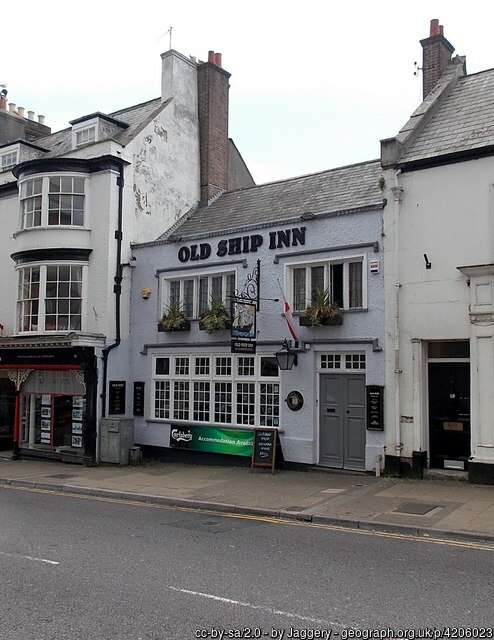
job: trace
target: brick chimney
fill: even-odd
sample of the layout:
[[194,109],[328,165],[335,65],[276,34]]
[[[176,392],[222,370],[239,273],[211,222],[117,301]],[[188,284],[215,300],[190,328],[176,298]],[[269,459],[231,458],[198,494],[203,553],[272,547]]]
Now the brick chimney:
[[454,48],[448,40],[444,37],[443,30],[443,26],[439,24],[439,20],[433,18],[430,23],[430,37],[419,41],[423,48],[423,61],[422,65],[423,81],[423,98],[425,99],[434,87],[449,64]]
[[228,188],[228,116],[229,82],[230,74],[221,67],[221,54],[210,51],[208,55],[208,62],[198,64],[198,99],[200,143],[201,185],[201,201],[206,202],[220,191]]

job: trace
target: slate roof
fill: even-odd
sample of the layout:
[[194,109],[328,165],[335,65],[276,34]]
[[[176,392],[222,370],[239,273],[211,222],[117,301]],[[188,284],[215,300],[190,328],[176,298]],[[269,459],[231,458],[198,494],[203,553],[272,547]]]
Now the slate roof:
[[494,68],[481,72],[459,78],[451,92],[443,101],[439,103],[422,130],[402,155],[400,159],[400,163],[412,162],[457,153],[468,152],[494,145]]
[[172,235],[186,237],[232,231],[246,227],[265,226],[299,218],[304,214],[341,214],[361,209],[382,208],[383,198],[379,183],[382,172],[379,160],[374,160],[318,173],[223,193],[219,198],[208,207],[202,207],[159,238],[156,242],[165,241]]
[[[129,128],[123,129],[116,134],[114,139],[123,145],[125,145],[163,108],[168,104],[168,102],[162,103],[160,97],[140,104],[117,111],[108,115],[113,118],[125,122]],[[43,157],[56,157],[62,155],[69,155],[73,151],[72,138],[72,129],[68,128],[36,140],[36,144],[41,147],[50,151]]]

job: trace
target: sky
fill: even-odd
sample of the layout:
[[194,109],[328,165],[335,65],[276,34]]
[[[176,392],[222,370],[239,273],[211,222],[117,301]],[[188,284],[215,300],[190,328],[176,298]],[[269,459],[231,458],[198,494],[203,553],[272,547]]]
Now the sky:
[[47,117],[45,122],[54,132],[69,126],[70,120],[98,111],[108,113],[158,97],[161,90],[161,53],[170,48],[206,61],[209,49],[222,53],[222,67],[231,73],[229,133],[258,184],[316,172],[380,157],[380,139],[395,136],[422,99],[422,77],[414,75],[416,61],[420,68],[423,53],[419,41],[429,36],[430,20],[437,17],[457,55],[466,55],[468,74],[494,67],[492,31],[494,6],[484,1],[420,0],[410,3],[387,0],[296,0],[209,0],[196,1],[144,0],[131,4],[87,0],[83,3],[54,0],[27,0],[2,5],[0,84],[7,84],[9,101]]

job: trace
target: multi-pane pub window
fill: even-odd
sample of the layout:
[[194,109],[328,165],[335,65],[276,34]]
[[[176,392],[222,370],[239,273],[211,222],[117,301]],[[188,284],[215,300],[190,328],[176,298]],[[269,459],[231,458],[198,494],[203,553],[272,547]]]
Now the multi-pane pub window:
[[80,331],[82,323],[82,277],[83,269],[81,265],[42,265],[20,268],[18,284],[18,332],[47,331]]
[[343,309],[355,309],[366,308],[366,295],[364,279],[364,259],[360,257],[341,261],[315,263],[292,266],[289,270],[293,307],[293,311],[302,312],[316,300],[318,292],[327,290],[333,303]]
[[229,355],[207,356],[181,356],[155,357],[154,362],[154,393],[153,418],[166,421],[184,421],[203,424],[279,427],[280,390],[276,358],[267,356],[235,356]]

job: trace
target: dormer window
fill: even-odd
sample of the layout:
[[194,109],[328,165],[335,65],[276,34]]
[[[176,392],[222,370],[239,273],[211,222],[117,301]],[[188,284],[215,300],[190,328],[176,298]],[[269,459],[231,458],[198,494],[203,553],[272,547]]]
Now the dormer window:
[[129,125],[100,112],[96,112],[71,121],[72,130],[72,144],[73,148],[79,148],[85,145],[111,139],[118,135],[122,130],[126,129]]
[[75,145],[78,147],[86,144],[91,143],[96,141],[96,127],[92,126],[76,131],[75,132]]
[[6,171],[12,169],[18,162],[18,152],[16,149],[15,151],[11,151],[4,153],[0,154],[0,171]]

